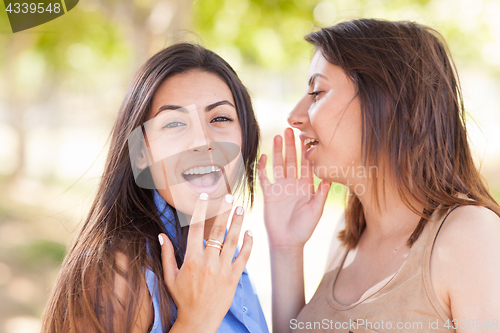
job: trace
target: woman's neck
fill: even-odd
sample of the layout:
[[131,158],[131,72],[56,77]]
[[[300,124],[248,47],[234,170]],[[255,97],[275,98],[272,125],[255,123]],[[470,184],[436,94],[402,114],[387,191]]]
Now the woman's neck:
[[[385,239],[406,237],[407,238],[411,235],[417,226],[420,220],[420,216],[411,210],[401,199],[394,186],[389,185],[389,183],[385,183],[385,192],[382,188],[377,195],[380,207],[377,207],[376,199],[369,186],[363,195],[357,195],[362,204],[366,223],[365,233],[369,238],[378,239]],[[424,207],[414,202],[413,205],[418,211],[422,211]]]

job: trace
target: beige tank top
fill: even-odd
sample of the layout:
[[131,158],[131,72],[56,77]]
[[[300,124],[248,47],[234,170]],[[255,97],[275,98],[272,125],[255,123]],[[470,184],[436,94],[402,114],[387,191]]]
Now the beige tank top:
[[342,246],[338,248],[314,296],[298,315],[297,319],[289,322],[293,332],[343,332],[348,333],[393,332],[417,333],[428,332],[455,332],[451,320],[439,303],[431,283],[430,274],[430,258],[435,239],[442,225],[453,208],[446,215],[441,221],[431,221],[426,224],[422,233],[412,247],[406,259],[397,272],[383,284],[381,288],[371,293],[366,293],[356,302],[350,305],[342,305],[335,300],[333,294],[333,287],[338,274],[343,265],[348,252],[346,248]]

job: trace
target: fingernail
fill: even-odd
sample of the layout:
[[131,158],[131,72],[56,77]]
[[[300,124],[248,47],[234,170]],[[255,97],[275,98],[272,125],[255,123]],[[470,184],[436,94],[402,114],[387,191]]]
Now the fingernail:
[[161,246],[163,245],[164,241],[162,236],[160,235],[158,235],[159,242]]
[[237,210],[235,211],[237,215],[241,215],[239,216],[243,215],[244,210],[243,207],[239,206],[235,209]]
[[253,237],[253,234],[251,230],[247,230],[247,235],[251,237]]
[[201,199],[199,200],[208,200],[208,194],[206,193],[201,193],[199,198]]
[[231,194],[227,194],[225,197],[225,200],[226,202],[231,204],[233,202],[234,198]]

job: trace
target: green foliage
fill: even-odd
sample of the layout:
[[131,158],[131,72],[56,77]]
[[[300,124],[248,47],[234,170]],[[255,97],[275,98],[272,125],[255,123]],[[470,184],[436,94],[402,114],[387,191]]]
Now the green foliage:
[[[376,18],[394,20],[410,20],[429,25],[435,28],[445,37],[455,58],[474,66],[491,66],[491,62],[500,64],[500,57],[494,54],[494,45],[500,45],[498,38],[499,27],[492,13],[500,9],[500,4],[496,1],[414,0],[404,1],[342,0],[196,0],[193,6],[193,14],[194,30],[201,36],[208,47],[232,49],[239,53],[244,62],[263,66],[269,69],[281,71],[289,70],[302,59],[310,57],[311,47],[304,42],[303,36],[314,29],[315,25],[329,26],[341,21],[358,18]],[[500,76],[500,66],[495,66],[493,70]],[[493,51],[488,53],[488,43]],[[482,58],[487,59],[490,63],[485,64]]]
[[[130,47],[121,32],[120,26],[115,23],[104,11],[83,11],[78,6],[66,14],[52,21],[17,34],[9,33],[10,27],[5,12],[0,13],[1,18],[0,29],[5,32],[0,35],[0,47],[7,48],[18,38],[24,37],[27,44],[24,48],[24,52],[34,54],[41,59],[46,73],[70,74],[79,69],[77,65],[79,59],[93,59],[96,66],[95,71],[99,71],[100,67],[111,66],[117,69],[121,69],[130,63]],[[12,62],[6,63],[6,52],[0,52],[0,66],[13,66]],[[26,38],[19,34],[29,34],[32,38]],[[71,60],[76,57],[77,61]]]
[[239,51],[243,60],[252,64],[262,65],[268,68],[283,70],[292,66],[297,58],[303,57],[308,58],[310,54],[310,47],[305,43],[303,38],[304,34],[313,29],[313,11],[316,1],[282,1],[246,0],[235,1],[227,0],[218,0],[212,1],[197,1],[193,7],[194,30],[198,32],[208,47],[214,47],[235,46]]
[[[74,12],[70,11],[64,16],[48,23],[43,27],[50,32],[40,34],[34,45],[35,50],[43,55],[49,65],[56,71],[66,71],[75,69],[67,59],[79,51],[88,50],[94,54],[86,54],[100,61],[109,61],[115,57],[119,58],[129,53],[128,47],[120,33],[119,28],[115,23],[107,18],[103,12],[78,12],[75,7]],[[72,52],[71,47],[76,44],[81,46]],[[117,64],[123,66],[127,59],[124,59],[123,63]]]
[[8,18],[4,3],[2,0],[0,3],[0,67],[3,62],[5,62],[3,60],[5,56],[5,52],[8,39],[8,36],[12,35],[11,34],[11,29]]
[[48,264],[59,265],[64,258],[66,251],[65,245],[60,243],[46,240],[36,240],[22,247],[18,250],[19,256],[23,263],[32,267],[39,267]]

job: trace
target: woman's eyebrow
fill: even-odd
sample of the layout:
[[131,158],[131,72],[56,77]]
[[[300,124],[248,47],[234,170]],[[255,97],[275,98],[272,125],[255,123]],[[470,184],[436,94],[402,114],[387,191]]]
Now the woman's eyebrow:
[[157,112],[154,117],[156,117],[160,112],[168,110],[174,110],[179,111],[183,113],[188,113],[188,110],[181,106],[173,105],[164,105],[160,106]]
[[235,108],[235,106],[230,102],[226,100],[222,100],[209,105],[205,108],[205,112],[209,112],[210,111],[218,106],[223,105],[229,105]]
[[[179,111],[186,114],[190,112],[185,108],[181,106],[166,104],[168,105],[164,105],[160,106],[155,116],[156,117],[159,113],[163,111],[172,110]],[[229,105],[235,108],[235,106],[230,102],[226,100],[222,100],[209,105],[205,107],[205,112],[208,112],[217,107],[221,105]]]
[[315,80],[317,77],[321,77],[325,79],[329,79],[327,77],[321,74],[317,73],[314,74],[309,78],[308,85],[311,86],[313,85]]

